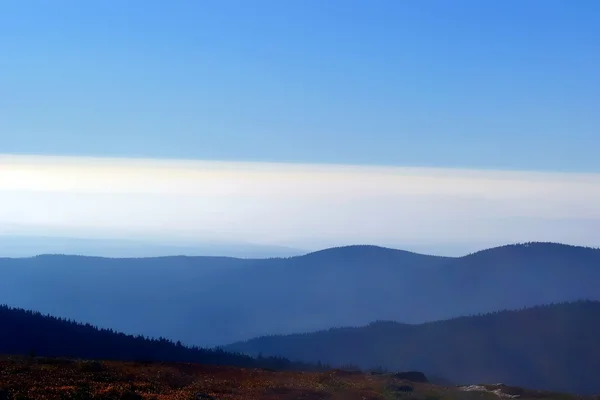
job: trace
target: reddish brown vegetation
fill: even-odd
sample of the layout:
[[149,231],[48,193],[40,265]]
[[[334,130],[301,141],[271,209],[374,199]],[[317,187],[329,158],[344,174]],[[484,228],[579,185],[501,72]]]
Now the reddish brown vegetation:
[[[326,372],[277,372],[268,370],[210,366],[184,363],[93,361],[15,357],[0,357],[0,400],[214,400],[251,400],[255,399],[282,400],[497,400],[506,398],[491,391],[499,388],[492,384],[487,392],[466,391],[453,387],[444,387],[422,382],[416,382],[402,374],[368,374],[351,371],[334,370]],[[503,391],[519,394],[519,400],[596,400],[600,399],[532,391],[502,385]],[[416,373],[410,372],[411,377],[420,378]]]
[[382,394],[392,378],[334,371],[322,373],[282,372],[189,364],[75,361],[69,360],[10,358],[0,358],[0,398],[60,400],[65,399],[95,399],[136,400],[146,399],[169,400],[250,399],[367,400],[386,399]]

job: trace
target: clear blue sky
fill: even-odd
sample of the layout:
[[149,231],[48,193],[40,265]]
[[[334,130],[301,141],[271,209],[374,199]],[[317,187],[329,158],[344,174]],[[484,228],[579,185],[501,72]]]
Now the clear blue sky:
[[600,171],[600,0],[419,1],[383,0],[163,1],[33,1],[7,0],[0,3],[0,153],[245,160],[577,171]]

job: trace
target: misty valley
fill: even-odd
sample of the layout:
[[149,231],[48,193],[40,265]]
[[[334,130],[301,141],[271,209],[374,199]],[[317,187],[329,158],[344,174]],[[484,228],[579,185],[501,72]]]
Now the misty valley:
[[499,382],[532,389],[587,394],[600,392],[600,291],[600,250],[552,243],[525,243],[491,248],[461,257],[432,256],[373,246],[352,246],[329,249],[289,258],[249,259],[202,257],[109,258],[56,255],[0,259],[0,301],[6,305],[1,311],[0,354],[24,354],[34,351],[37,356],[123,360],[156,360],[292,370],[322,371],[348,366],[365,371],[423,371],[433,383],[472,384]]
[[600,0],[377,0],[0,0],[0,400],[600,400]]

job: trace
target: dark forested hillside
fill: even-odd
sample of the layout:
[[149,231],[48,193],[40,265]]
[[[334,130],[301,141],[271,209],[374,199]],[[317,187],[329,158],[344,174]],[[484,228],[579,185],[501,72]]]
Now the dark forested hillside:
[[437,257],[372,246],[352,246],[329,249],[297,257],[266,259],[241,259],[217,257],[191,257],[123,258],[119,259],[54,255],[17,259],[0,259],[0,303],[80,320],[130,333],[169,338],[203,346],[220,345],[268,334],[282,334],[313,331],[336,326],[358,326],[377,320],[393,320],[414,324],[464,315],[582,299],[600,300],[600,250],[546,243],[502,246],[459,258]]
[[278,355],[310,361],[319,360],[335,365],[340,364],[355,363],[362,367],[382,366],[392,370],[421,370],[428,374],[441,376],[458,383],[500,382],[533,388],[586,393],[600,393],[600,302],[580,301],[460,318],[417,325],[410,325],[391,322],[376,322],[364,327],[332,329],[315,333],[265,337],[231,345],[224,349],[252,354]]
[[107,329],[99,329],[89,324],[83,324],[34,312],[0,306],[0,354],[10,355],[33,355],[49,357],[64,357],[111,360],[193,362],[212,365],[223,365],[245,367],[260,367],[281,370],[299,369],[304,370],[317,370],[323,367],[298,362],[294,363],[280,357],[263,358],[255,359],[246,355],[229,353],[222,351],[187,347],[163,338],[156,339],[127,335]]

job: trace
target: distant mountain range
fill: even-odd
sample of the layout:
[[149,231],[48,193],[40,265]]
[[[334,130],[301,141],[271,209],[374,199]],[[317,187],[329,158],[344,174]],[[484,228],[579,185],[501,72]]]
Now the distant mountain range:
[[0,303],[79,320],[129,333],[168,338],[202,346],[222,345],[263,335],[307,332],[339,326],[359,326],[378,320],[391,320],[409,323],[418,323],[493,311],[583,299],[600,300],[600,250],[596,249],[547,243],[532,243],[499,247],[460,257],[437,257],[372,246],[353,246],[329,249],[296,257],[264,259],[243,259],[220,257],[109,258],[51,255],[28,258],[0,258]]
[[239,242],[207,241],[192,242],[188,241],[175,241],[171,243],[155,240],[131,240],[38,236],[14,235],[0,235],[0,257],[29,257],[44,254],[71,254],[85,256],[124,257],[156,257],[165,255],[206,256],[222,256],[248,258],[281,257],[295,256],[305,254],[306,251],[282,246],[266,245]]
[[393,370],[418,370],[430,375],[439,375],[459,384],[476,384],[486,382],[497,382],[534,388],[584,394],[600,394],[600,302],[583,301],[530,308],[516,311],[505,311],[479,316],[465,317],[417,325],[410,325],[391,322],[376,322],[364,327],[332,329],[315,333],[264,337],[224,347],[229,351],[244,352],[251,355],[279,356],[313,362],[320,361],[334,365],[354,364],[364,368],[379,366]]

